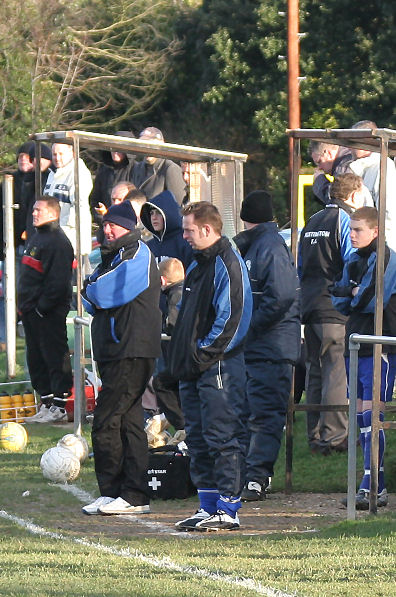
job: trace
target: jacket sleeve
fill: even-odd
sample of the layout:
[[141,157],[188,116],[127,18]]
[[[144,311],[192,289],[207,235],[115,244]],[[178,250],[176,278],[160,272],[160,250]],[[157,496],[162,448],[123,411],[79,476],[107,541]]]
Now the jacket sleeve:
[[42,314],[48,313],[65,300],[65,296],[70,296],[71,288],[72,265],[74,256],[72,248],[65,238],[65,243],[58,242],[45,246],[40,256],[40,259],[43,270],[43,280],[41,292],[37,305],[38,311]]
[[120,259],[110,270],[102,273],[95,271],[93,275],[89,278],[83,293],[84,300],[84,305],[89,312],[93,304],[96,308],[105,309],[110,309],[124,305],[133,300],[140,294],[149,287],[150,281],[150,273],[151,259],[154,259],[148,247],[143,243],[139,241],[138,249],[132,258],[124,260]]
[[350,217],[346,213],[344,210],[340,209],[339,211],[340,223],[339,221],[340,231],[340,240],[341,256],[343,260],[344,264],[348,261],[351,255],[354,251],[351,243],[350,236],[350,229],[349,225],[350,221]]
[[313,192],[317,199],[324,205],[330,203],[330,189],[331,183],[324,174],[319,174],[314,181],[313,188]]
[[165,189],[166,189],[172,192],[178,204],[181,205],[186,194],[186,184],[183,178],[182,170],[178,165],[171,161],[170,162],[166,170],[165,179]]
[[288,311],[296,298],[298,282],[295,269],[290,260],[286,251],[282,246],[278,249],[261,252],[257,265],[257,282],[252,282],[253,293],[256,287],[259,295],[256,307],[253,312],[251,323],[251,329],[256,332],[267,330],[280,321]]
[[197,341],[197,349],[195,357],[197,361],[203,364],[214,362],[222,355],[239,345],[243,340],[249,328],[252,308],[252,300],[250,286],[246,269],[242,260],[238,258],[228,265],[218,256],[216,261],[214,282],[215,290],[212,303],[215,313],[215,317],[212,327],[205,337]]
[[335,309],[347,316],[350,314],[351,310],[352,292],[349,273],[349,265],[350,264],[346,263],[343,268],[342,277],[331,286],[329,288],[331,295],[332,303]]

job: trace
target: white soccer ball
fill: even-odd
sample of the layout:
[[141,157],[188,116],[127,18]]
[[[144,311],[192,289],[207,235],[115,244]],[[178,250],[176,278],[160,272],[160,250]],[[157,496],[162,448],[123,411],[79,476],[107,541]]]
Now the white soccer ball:
[[87,442],[85,438],[81,436],[73,434],[67,434],[58,441],[57,446],[65,448],[70,450],[79,460],[82,464],[88,458],[89,452],[89,447]]
[[80,460],[68,449],[63,447],[57,446],[45,451],[41,457],[40,466],[44,477],[49,480],[56,483],[64,483],[73,481],[78,477],[80,470]]

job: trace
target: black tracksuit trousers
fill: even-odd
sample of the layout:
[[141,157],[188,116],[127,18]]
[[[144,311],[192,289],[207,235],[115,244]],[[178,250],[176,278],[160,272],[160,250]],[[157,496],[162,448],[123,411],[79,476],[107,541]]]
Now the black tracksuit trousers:
[[68,307],[61,306],[54,309],[50,312],[41,317],[33,310],[23,314],[22,319],[25,333],[26,345],[27,363],[33,388],[42,396],[52,394],[63,399],[63,394],[68,394],[73,387],[73,379],[67,339],[66,322]]
[[153,372],[155,360],[150,358],[125,358],[118,361],[97,362],[102,385],[98,396],[94,416],[92,431],[92,439],[95,462],[95,470],[101,495],[115,498],[121,497],[132,505],[144,505],[149,503],[149,496],[147,480],[148,460],[147,436],[144,430],[144,418],[141,397]]

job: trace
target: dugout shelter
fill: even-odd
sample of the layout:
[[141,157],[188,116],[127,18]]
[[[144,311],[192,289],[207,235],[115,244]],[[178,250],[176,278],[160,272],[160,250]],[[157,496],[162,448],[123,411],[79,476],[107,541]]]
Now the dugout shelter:
[[[75,332],[78,336],[77,344],[80,355],[78,372],[75,366],[75,402],[82,399],[83,393],[85,354],[83,336],[82,308],[80,292],[82,287],[84,267],[81,254],[79,182],[78,161],[81,150],[99,151],[97,150],[116,151],[142,157],[146,155],[184,162],[189,165],[189,175],[188,192],[190,201],[210,200],[219,210],[224,224],[223,233],[231,238],[242,229],[242,223],[239,217],[240,205],[243,198],[243,163],[247,161],[247,154],[161,142],[156,140],[147,140],[75,130],[34,133],[30,137],[36,144],[36,197],[41,189],[41,174],[40,170],[41,144],[65,143],[73,146],[75,158],[74,176],[76,205],[77,299],[77,312]],[[84,415],[84,405],[77,409],[79,417]],[[81,421],[77,421],[78,430]]]

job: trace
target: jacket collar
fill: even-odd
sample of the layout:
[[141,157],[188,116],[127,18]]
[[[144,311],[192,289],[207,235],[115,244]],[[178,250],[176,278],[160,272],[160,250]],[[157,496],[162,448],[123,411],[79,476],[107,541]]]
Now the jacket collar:
[[200,251],[194,251],[194,255],[198,263],[203,263],[218,255],[221,251],[230,247],[232,247],[227,237],[223,236],[214,243],[214,244],[207,248]]
[[233,238],[242,256],[244,256],[250,247],[257,238],[266,232],[278,232],[278,227],[276,222],[271,221],[267,222],[261,223],[250,229],[241,232]]
[[60,220],[56,220],[40,225],[42,226],[36,227],[36,229],[39,233],[50,232],[48,231],[53,231],[60,228],[59,221]]
[[115,256],[121,249],[125,249],[136,243],[140,240],[141,234],[140,230],[136,229],[131,231],[119,238],[112,242],[103,244],[101,248],[101,254],[102,260],[106,260]]

